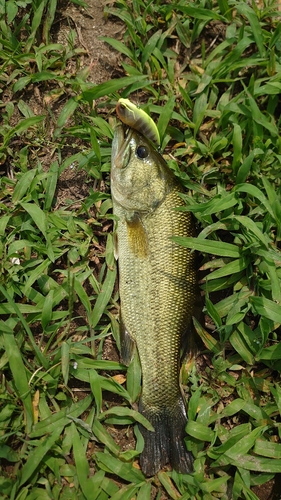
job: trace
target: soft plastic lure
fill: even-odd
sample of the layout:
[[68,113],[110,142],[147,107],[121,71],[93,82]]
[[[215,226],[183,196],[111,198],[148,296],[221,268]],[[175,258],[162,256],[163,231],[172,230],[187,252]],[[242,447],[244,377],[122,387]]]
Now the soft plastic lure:
[[116,110],[117,116],[122,122],[135,130],[140,133],[152,142],[159,146],[160,146],[160,139],[159,132],[155,123],[151,117],[144,111],[138,107],[128,99],[121,98],[117,103]]

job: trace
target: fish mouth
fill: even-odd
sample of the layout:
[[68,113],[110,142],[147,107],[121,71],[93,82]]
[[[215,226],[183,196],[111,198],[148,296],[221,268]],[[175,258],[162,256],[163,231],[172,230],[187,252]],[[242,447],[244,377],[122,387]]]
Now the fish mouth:
[[133,132],[131,128],[125,127],[121,124],[118,124],[115,129],[114,134],[112,145],[112,152],[111,159],[112,167],[119,168],[125,168],[128,164],[130,160],[131,151],[129,145]]

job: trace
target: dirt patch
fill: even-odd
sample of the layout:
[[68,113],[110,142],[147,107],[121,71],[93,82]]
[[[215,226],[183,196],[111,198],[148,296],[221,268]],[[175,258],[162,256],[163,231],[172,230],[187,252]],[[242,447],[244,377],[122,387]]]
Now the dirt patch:
[[276,478],[260,486],[254,487],[253,486],[252,490],[257,496],[260,500],[280,500],[281,496],[281,475],[277,473]]
[[120,58],[120,54],[102,40],[101,37],[110,37],[118,39],[122,39],[125,28],[123,24],[116,19],[108,18],[104,13],[104,8],[107,2],[99,0],[89,0],[87,9],[82,8],[70,3],[64,8],[63,1],[58,13],[62,17],[58,18],[59,28],[55,25],[57,42],[65,43],[69,36],[71,29],[76,32],[76,43],[86,51],[81,58],[81,67],[85,66],[89,66],[89,80],[95,84],[99,84],[110,79],[118,68]]

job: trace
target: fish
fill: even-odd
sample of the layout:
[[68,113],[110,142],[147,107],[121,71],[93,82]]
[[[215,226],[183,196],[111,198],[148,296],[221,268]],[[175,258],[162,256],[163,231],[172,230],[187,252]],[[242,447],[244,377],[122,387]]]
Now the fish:
[[137,350],[140,360],[142,375],[142,387],[138,411],[153,425],[154,433],[140,424],[140,430],[144,439],[144,448],[140,456],[140,466],[145,476],[153,476],[168,463],[179,473],[190,473],[193,469],[193,457],[186,447],[184,442],[187,419],[186,407],[179,380],[182,351],[189,349],[186,340],[191,340],[191,322],[196,303],[197,283],[195,253],[173,241],[174,236],[195,236],[196,232],[191,213],[187,211],[175,209],[185,205],[180,193],[183,189],[162,156],[144,136],[135,130],[119,124],[115,129],[112,147],[111,182],[111,193],[116,224],[115,233],[115,250],[118,266],[120,306],[121,315],[120,330],[121,358],[126,365],[130,364]]
[[117,103],[116,108],[116,112],[118,117],[123,123],[139,132],[146,137],[150,141],[160,147],[160,137],[159,132],[157,126],[153,120],[145,111],[138,107],[128,99],[120,98]]

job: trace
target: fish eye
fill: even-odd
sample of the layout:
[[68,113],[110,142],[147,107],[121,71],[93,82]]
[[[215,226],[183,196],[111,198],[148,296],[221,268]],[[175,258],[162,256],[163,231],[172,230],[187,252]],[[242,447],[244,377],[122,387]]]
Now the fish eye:
[[137,148],[136,152],[137,156],[141,159],[143,159],[147,158],[149,154],[149,149],[145,146],[141,145]]

